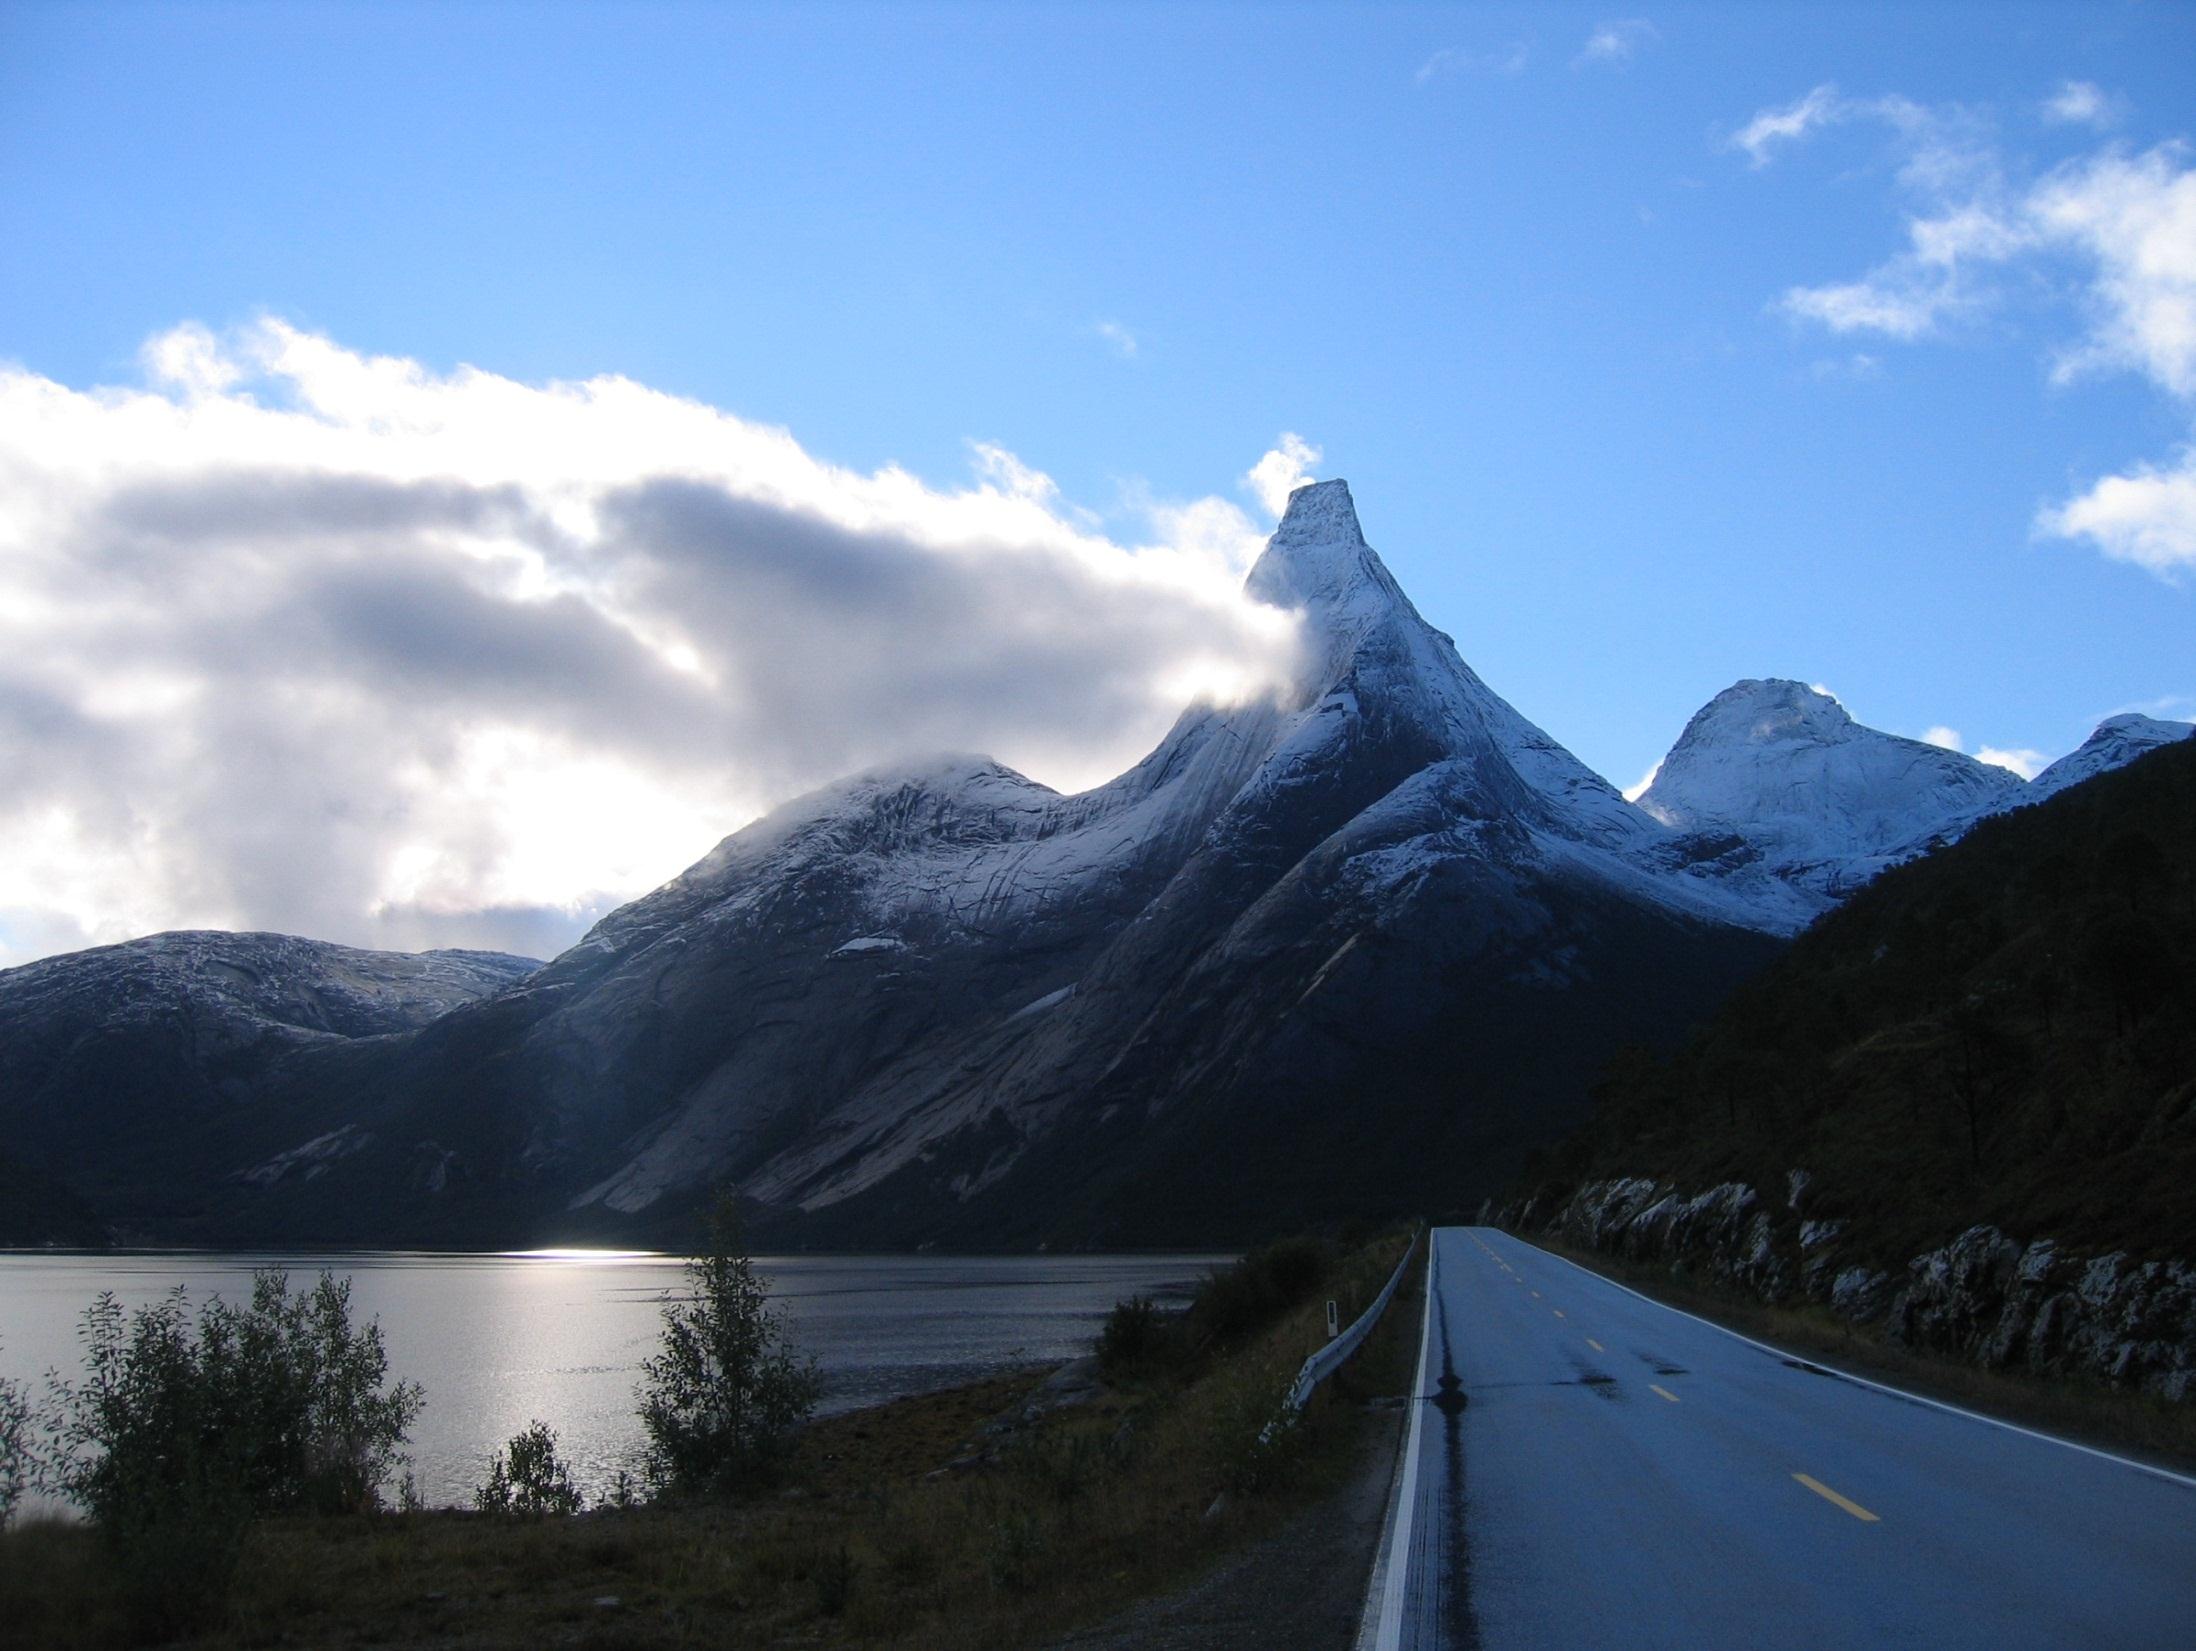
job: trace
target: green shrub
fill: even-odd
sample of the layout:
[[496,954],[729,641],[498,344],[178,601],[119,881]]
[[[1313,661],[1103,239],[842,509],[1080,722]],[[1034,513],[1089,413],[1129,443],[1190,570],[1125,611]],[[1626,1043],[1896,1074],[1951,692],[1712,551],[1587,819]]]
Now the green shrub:
[[1271,1491],[1286,1486],[1300,1464],[1306,1439],[1302,1413],[1285,1405],[1284,1397],[1295,1370],[1283,1364],[1261,1369],[1256,1367],[1230,1371],[1213,1402],[1213,1439],[1230,1489],[1248,1493]]
[[0,1531],[6,1530],[22,1497],[36,1478],[38,1463],[34,1416],[25,1394],[13,1383],[0,1377]]
[[126,1317],[111,1294],[102,1293],[84,1315],[85,1378],[81,1384],[54,1383],[60,1421],[59,1488],[100,1525],[122,1523],[159,1509],[170,1494],[200,1481],[237,1497],[253,1512],[346,1512],[374,1506],[423,1401],[418,1385],[401,1381],[384,1389],[388,1363],[377,1323],[357,1331],[349,1321],[350,1284],[324,1273],[312,1290],[292,1297],[283,1270],[257,1272],[248,1308],[213,1297],[191,1322],[182,1288]]
[[293,1297],[280,1269],[256,1273],[250,1306],[238,1307],[214,1296],[192,1321],[182,1289],[127,1316],[111,1294],[101,1293],[84,1317],[85,1373],[80,1384],[53,1381],[59,1431],[52,1480],[101,1529],[119,1561],[141,1632],[174,1631],[203,1623],[217,1614],[234,1573],[246,1526],[254,1515],[293,1511],[342,1512],[372,1507],[422,1402],[417,1384],[384,1385],[388,1367],[377,1324],[355,1331],[349,1320],[349,1284],[324,1273],[314,1289]]
[[1147,1370],[1163,1362],[1168,1350],[1168,1319],[1149,1297],[1137,1296],[1116,1303],[1101,1330],[1096,1350],[1101,1367],[1111,1374],[1130,1374]]
[[782,1471],[798,1429],[813,1411],[820,1385],[815,1362],[795,1355],[781,1316],[769,1309],[766,1286],[742,1248],[730,1208],[721,1205],[711,1227],[710,1249],[687,1264],[688,1299],[665,1298],[660,1352],[644,1361],[640,1413],[649,1441],[643,1471],[651,1490],[674,1494],[727,1494],[769,1483]]
[[556,1448],[556,1434],[544,1423],[536,1420],[514,1437],[492,1459],[488,1480],[475,1493],[476,1507],[482,1512],[531,1518],[578,1513],[583,1500]]
[[1233,1346],[1264,1330],[1313,1294],[1327,1276],[1335,1260],[1331,1246],[1310,1237],[1285,1239],[1248,1254],[1229,1267],[1212,1272],[1201,1284],[1184,1319],[1192,1347]]
[[919,1532],[907,1531],[898,1536],[886,1549],[884,1555],[885,1569],[894,1581],[905,1587],[919,1586],[932,1580],[938,1573],[939,1557],[936,1549]]

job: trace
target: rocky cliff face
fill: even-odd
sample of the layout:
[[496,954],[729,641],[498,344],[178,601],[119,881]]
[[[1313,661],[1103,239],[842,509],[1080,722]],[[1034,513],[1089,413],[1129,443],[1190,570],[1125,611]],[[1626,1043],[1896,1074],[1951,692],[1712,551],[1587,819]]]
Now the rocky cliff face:
[[2107,1381],[2178,1402],[2196,1397],[2196,1268],[2176,1260],[2135,1261],[2124,1253],[2073,1252],[2048,1238],[2022,1242],[1991,1226],[1976,1226],[1894,1268],[1875,1264],[1854,1241],[1845,1221],[1810,1213],[1811,1177],[1798,1169],[1770,1196],[1739,1182],[1690,1193],[1645,1177],[1590,1181],[1559,1201],[1521,1200],[1493,1213],[1499,1223],[1524,1233],[1544,1232],[1579,1247],[1705,1277],[1773,1304],[1805,1299],[1901,1344],[1943,1353],[1991,1368]]

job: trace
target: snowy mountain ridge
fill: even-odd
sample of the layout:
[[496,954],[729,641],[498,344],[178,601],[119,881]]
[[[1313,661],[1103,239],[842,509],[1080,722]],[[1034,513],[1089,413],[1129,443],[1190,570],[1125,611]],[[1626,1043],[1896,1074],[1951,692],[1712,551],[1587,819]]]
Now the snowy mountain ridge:
[[1690,720],[1638,802],[1642,808],[1675,831],[1736,833],[1761,850],[1764,865],[1786,883],[1817,897],[1825,907],[1879,873],[1915,834],[1947,819],[1996,806],[2021,790],[2018,776],[1955,751],[1868,728],[1854,720],[1833,696],[1795,681],[1746,679],[1719,693]]
[[[468,1245],[664,1238],[727,1184],[748,1200],[757,1233],[806,1245],[1228,1242],[1291,1221],[1476,1198],[1572,1117],[1614,1049],[1689,1026],[1793,933],[1925,834],[2038,789],[1956,753],[1860,727],[1832,699],[1791,681],[1740,682],[1695,716],[1636,805],[1491,690],[1414,607],[1363,536],[1346,482],[1299,488],[1246,585],[1299,617],[1298,674],[1284,691],[1236,704],[1191,706],[1147,758],[1103,786],[1066,796],[985,757],[955,754],[889,764],[817,789],[733,834],[664,886],[612,912],[561,957],[422,1016],[312,1036],[329,992],[282,1011],[284,1036],[226,1039],[214,1064],[187,1011],[68,1060],[68,1082],[118,1115],[156,1115],[186,1068],[203,1116],[188,1195],[170,1196],[167,1165],[132,1161],[83,1186],[127,1213],[132,1199],[233,1238]],[[2119,718],[2065,766],[2066,784],[2165,736]],[[0,974],[0,1033],[42,994]],[[333,953],[299,957],[298,980],[355,973]],[[213,1002],[228,975],[189,972]],[[91,1137],[51,1135],[60,1161]],[[61,958],[56,983],[93,966]]]
[[[1696,922],[1762,927],[1754,903],[1765,902],[1785,927],[1800,919],[1757,887],[1749,898],[1666,872],[1666,832],[1492,692],[1420,616],[1363,537],[1346,482],[1328,480],[1299,490],[1247,583],[1253,594],[1301,613],[1305,664],[1289,697],[1190,709],[1144,762],[1092,791],[1065,797],[985,758],[945,758],[875,770],[802,797],[728,839],[666,888],[606,918],[582,944],[543,972],[544,986],[628,965],[700,923],[725,932],[786,920],[788,901],[810,897],[832,917],[813,944],[844,971],[934,966],[995,934],[1067,952],[1090,923],[1137,919],[1192,860],[1258,862],[1275,857],[1274,819],[1294,819],[1374,744],[1396,759],[1331,844],[1338,881],[1365,908],[1408,899],[1411,887],[1460,854],[1512,865],[1538,863],[1652,901]],[[818,1208],[867,1190],[984,1115],[991,1103],[979,1084],[957,1103],[910,1108],[899,1089],[843,1099],[832,1121],[750,1183],[755,1194]],[[756,1137],[757,1114],[712,1088],[659,1127],[624,1166],[576,1195],[575,1204],[640,1213],[729,1146]],[[1042,1005],[1103,1016],[1117,996],[1100,980],[1074,1004],[1081,981],[1044,972],[998,1011],[1002,1025],[1020,1025]]]
[[2124,766],[2158,748],[2196,735],[2196,724],[2160,719],[2137,713],[2122,713],[2104,719],[2079,748],[2050,764],[2030,780],[1975,807],[1957,811],[1910,834],[1892,855],[1894,860],[1905,860],[1958,839],[1983,819],[2042,802],[2099,774]]

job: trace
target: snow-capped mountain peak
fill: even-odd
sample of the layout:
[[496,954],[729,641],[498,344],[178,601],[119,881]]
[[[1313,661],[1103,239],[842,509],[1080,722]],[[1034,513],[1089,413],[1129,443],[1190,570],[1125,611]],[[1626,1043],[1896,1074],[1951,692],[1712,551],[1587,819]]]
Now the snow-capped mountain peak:
[[1664,768],[1703,751],[1734,748],[1838,743],[1853,738],[1859,727],[1835,697],[1795,680],[1773,679],[1744,679],[1719,693],[1690,720]]
[[1290,495],[1284,515],[1246,582],[1249,593],[1263,602],[1282,607],[1328,606],[1343,601],[1371,584],[1383,587],[1387,593],[1400,595],[1364,538],[1347,482],[1335,479],[1307,484]]
[[2025,788],[2018,801],[2024,803],[2041,800],[2104,771],[2124,765],[2152,749],[2196,735],[2196,724],[2158,719],[2137,713],[2126,713],[2104,719],[2079,748],[2049,765]]
[[2023,783],[2012,773],[1952,750],[1872,729],[1855,721],[1833,696],[1793,680],[1748,678],[1719,693],[1691,719],[1639,803],[1664,825],[1686,832],[1736,832],[1761,847],[1767,865],[1787,881],[1833,898],[1872,878],[1899,848],[1948,819],[1987,810],[2020,793]]

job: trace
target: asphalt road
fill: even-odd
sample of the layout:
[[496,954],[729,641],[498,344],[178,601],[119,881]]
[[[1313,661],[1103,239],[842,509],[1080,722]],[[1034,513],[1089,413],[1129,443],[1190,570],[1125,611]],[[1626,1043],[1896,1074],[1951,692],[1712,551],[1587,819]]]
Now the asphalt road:
[[1360,1647],[1500,1651],[1898,1647],[2134,1651],[2196,1648],[2196,1483],[1835,1375],[1654,1303],[1492,1228],[1437,1231],[1420,1377],[1383,1558],[1373,1578]]

